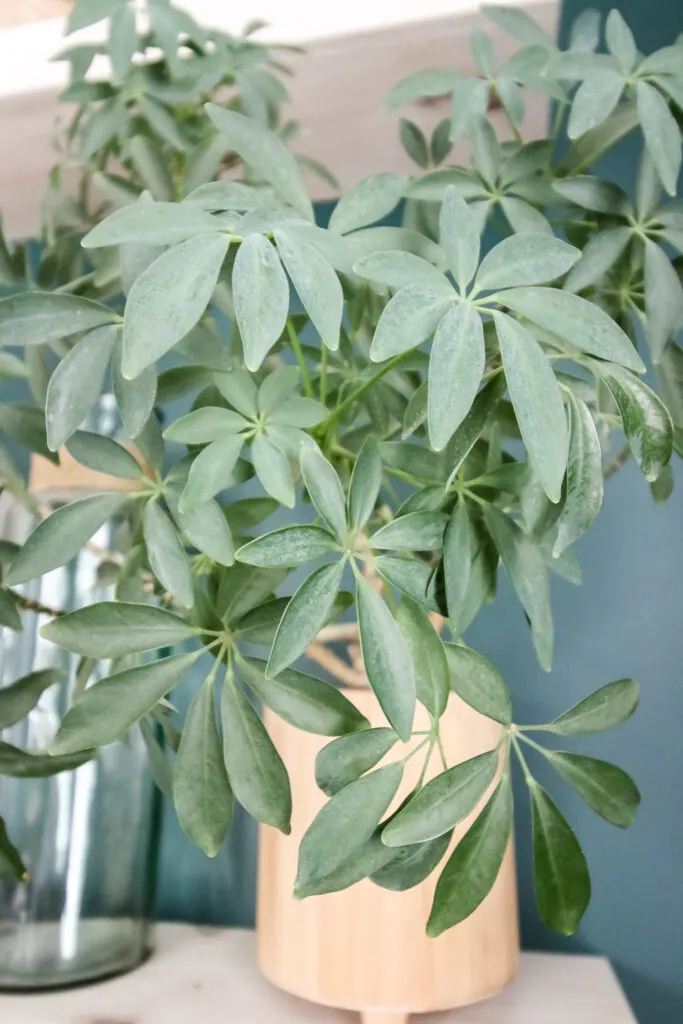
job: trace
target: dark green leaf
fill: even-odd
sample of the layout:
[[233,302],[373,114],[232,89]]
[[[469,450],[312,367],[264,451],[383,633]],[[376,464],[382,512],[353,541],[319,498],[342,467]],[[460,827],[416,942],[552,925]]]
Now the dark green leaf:
[[245,439],[239,434],[226,434],[203,449],[192,461],[186,483],[178,502],[179,509],[184,515],[203,505],[218,493],[234,484],[234,473]]
[[415,681],[417,698],[434,718],[440,718],[446,707],[449,691],[449,676],[444,647],[440,637],[423,607],[405,595],[401,601],[396,616],[396,622],[408,646],[415,670]]
[[590,900],[591,888],[588,870],[584,855],[572,830],[554,803],[542,787],[532,779],[529,784],[532,805],[534,860],[534,880],[539,911],[544,922],[552,930],[569,936],[575,932]]
[[303,447],[300,457],[301,470],[308,493],[318,513],[333,531],[340,537],[344,537],[347,529],[346,518],[346,503],[343,490],[337,473],[315,445],[310,444]]
[[7,832],[4,820],[0,816],[0,879],[4,882],[25,882],[29,880],[29,875],[19,852],[10,839]]
[[114,439],[88,431],[77,430],[68,440],[67,449],[76,461],[95,471],[124,479],[139,480],[142,475],[142,468],[131,453]]
[[600,511],[603,495],[602,449],[593,418],[586,404],[570,392],[568,398],[570,417],[570,438],[567,474],[567,493],[558,521],[558,532],[553,551],[554,556],[558,557],[579,537],[589,529]]
[[603,686],[546,726],[546,730],[564,735],[597,733],[608,730],[628,720],[637,708],[639,697],[638,683],[631,679],[621,679]]
[[195,631],[186,621],[170,612],[152,605],[119,602],[95,603],[53,619],[41,628],[40,632],[42,637],[75,653],[98,659],[117,658],[128,654],[149,651],[180,644],[194,635]]
[[655,481],[671,458],[673,447],[673,426],[668,411],[659,397],[639,378],[618,366],[606,366],[602,364],[594,367],[611,392],[618,406],[625,434],[635,460],[647,480]]
[[291,829],[291,792],[287,771],[261,720],[247,698],[229,678],[224,685],[222,695],[222,716],[225,763],[234,794],[242,806],[261,823],[273,826],[288,835]]
[[463,645],[444,644],[450,676],[450,686],[459,697],[481,714],[506,726],[512,722],[512,704],[509,692],[500,674],[490,662],[479,653]]
[[448,616],[456,625],[459,621],[469,587],[472,564],[472,552],[474,540],[466,502],[460,499],[455,507],[448,524],[445,535],[443,568]]
[[0,688],[0,730],[8,728],[23,720],[36,705],[44,691],[58,683],[63,679],[63,672],[56,669],[46,669],[32,672],[8,686]]
[[166,590],[182,605],[187,608],[192,607],[194,599],[190,567],[178,535],[169,517],[154,499],[146,504],[143,516],[143,533],[150,565],[155,576]]
[[317,785],[327,796],[332,796],[357,779],[380,762],[396,743],[399,737],[392,729],[384,728],[364,729],[342,737],[326,745],[317,755],[315,772]]
[[360,451],[352,473],[348,496],[348,516],[351,530],[355,532],[364,527],[374,511],[378,498],[382,482],[382,464],[380,452],[376,439],[369,435]]
[[93,758],[96,752],[90,749],[58,756],[54,756],[44,753],[33,754],[13,746],[0,740],[0,776],[4,776],[23,779],[50,777],[65,771],[72,771]]
[[338,689],[311,676],[288,668],[271,680],[265,676],[266,662],[251,658],[242,658],[239,663],[240,670],[245,681],[257,697],[269,708],[290,724],[299,729],[319,735],[338,736],[365,728],[368,724],[367,720],[350,701]]
[[224,762],[216,718],[214,692],[211,680],[207,679],[202,685],[187,714],[173,771],[173,798],[181,827],[189,839],[196,844],[210,857],[216,856],[232,824],[234,801]]
[[50,751],[52,755],[72,754],[111,743],[125,735],[129,728],[150,712],[183,678],[199,656],[200,652],[165,658],[125,670],[101,680],[86,690],[64,717]]
[[194,410],[178,419],[169,426],[164,433],[165,439],[186,444],[207,444],[231,434],[240,433],[248,428],[248,421],[241,415],[232,410],[214,406],[204,406]]
[[439,878],[427,927],[427,935],[435,937],[464,920],[480,905],[491,889],[498,875],[509,842],[512,825],[512,797],[509,779],[505,777],[501,780],[489,801],[457,845]]
[[303,653],[310,642],[312,642],[327,619],[340,586],[344,563],[340,561],[333,564],[323,566],[310,575],[300,586],[289,603],[278,628],[270,655],[267,672],[269,678],[277,676]]
[[410,158],[422,168],[427,168],[429,164],[429,152],[426,138],[420,128],[413,122],[402,117],[399,122],[399,137],[404,149]]
[[232,566],[235,557],[232,538],[227,520],[221,508],[216,501],[210,500],[187,512],[178,512],[176,519],[182,532],[192,545],[219,565]]
[[407,891],[425,880],[442,860],[452,837],[451,832],[437,838],[425,843],[418,843],[391,851],[395,855],[384,865],[370,874],[372,882],[383,888],[393,891]]
[[0,587],[0,628],[5,627],[16,632],[21,632],[23,628],[21,617],[18,610],[16,598],[6,589]]
[[391,586],[395,587],[412,598],[430,611],[440,611],[430,592],[430,585],[433,579],[433,569],[424,561],[418,558],[412,558],[388,554],[382,554],[375,557],[375,567],[380,574]]
[[157,387],[157,379],[154,367],[150,366],[130,382],[123,375],[121,368],[122,346],[120,341],[115,348],[111,364],[112,387],[124,430],[130,438],[138,438],[152,414],[155,401]]
[[640,799],[640,794],[635,784],[628,774],[618,767],[605,761],[573,753],[550,751],[543,751],[553,766],[562,776],[586,801],[597,813],[611,823],[622,828],[628,828],[633,824]]

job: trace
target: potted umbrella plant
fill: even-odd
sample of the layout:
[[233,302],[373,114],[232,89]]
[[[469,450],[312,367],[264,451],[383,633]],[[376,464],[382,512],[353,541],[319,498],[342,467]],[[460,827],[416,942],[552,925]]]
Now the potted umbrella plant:
[[[545,924],[566,935],[574,932],[590,899],[589,871],[578,841],[558,807],[532,774],[525,752],[539,751],[600,815],[621,828],[632,823],[640,796],[624,771],[599,759],[546,747],[544,738],[599,732],[624,722],[636,708],[639,688],[633,680],[610,681],[550,723],[518,723],[501,673],[462,639],[481,606],[494,599],[499,565],[507,574],[525,613],[540,664],[550,672],[554,648],[548,574],[576,575],[572,546],[599,515],[605,478],[631,456],[659,499],[672,489],[670,462],[683,426],[680,260],[683,214],[675,195],[681,160],[683,50],[679,42],[644,57],[617,10],[603,26],[590,11],[576,26],[568,49],[561,51],[523,11],[492,7],[487,13],[523,45],[502,67],[485,33],[471,37],[478,77],[436,68],[401,81],[387,100],[395,108],[424,94],[453,93],[453,119],[428,139],[413,122],[402,121],[402,137],[417,166],[413,175],[378,172],[341,196],[326,228],[318,225],[299,167],[271,117],[214,101],[189,119],[205,150],[222,156],[200,182],[188,149],[179,147],[164,189],[147,173],[106,179],[121,206],[89,227],[82,240],[85,274],[62,290],[29,290],[0,302],[0,341],[43,354],[50,371],[44,398],[47,447],[114,476],[136,475],[141,487],[133,494],[103,493],[63,506],[40,524],[3,570],[3,600],[14,601],[17,587],[64,563],[112,516],[123,521],[116,599],[53,618],[42,635],[86,659],[113,659],[111,675],[84,690],[65,715],[49,753],[60,758],[98,749],[143,723],[169,719],[167,697],[202,656],[210,668],[173,745],[172,793],[182,828],[213,856],[231,825],[235,800],[264,824],[288,833],[293,807],[287,770],[254,706],[254,697],[295,728],[333,738],[318,757],[319,782],[329,798],[301,840],[296,891],[301,899],[391,871],[394,889],[437,878],[426,930],[435,938],[469,917],[492,890],[513,829],[510,766],[517,759],[531,798],[536,892]],[[330,622],[344,613],[356,620],[363,667],[384,725],[375,728],[340,689],[293,667]],[[443,763],[429,779],[453,695],[500,726],[496,745],[461,763]],[[600,157],[632,131],[643,134],[644,150],[635,200],[593,170]],[[124,432],[144,453],[144,470],[120,443],[79,429],[109,373]],[[520,134],[526,89],[551,95],[557,111],[549,138],[525,143]],[[167,395],[189,394],[192,410],[162,426],[156,411]],[[398,809],[394,803],[410,756],[426,769]],[[278,506],[296,510],[297,524],[268,530],[261,522]],[[486,115],[494,98],[509,122],[509,138],[499,140]],[[448,164],[450,140],[467,138],[471,157],[461,167]],[[143,654],[190,641],[191,649],[148,663]],[[109,101],[82,83],[100,121]],[[647,361],[654,363],[662,398],[643,379]],[[235,487],[253,477],[258,497],[235,497]],[[472,822],[454,847],[444,840],[465,818]],[[381,224],[404,202],[403,227]],[[480,238],[487,225],[498,237],[487,252]],[[611,440],[621,433],[627,446],[611,459]],[[295,589],[288,581],[293,569],[304,572]],[[429,723],[416,730],[416,705]]]

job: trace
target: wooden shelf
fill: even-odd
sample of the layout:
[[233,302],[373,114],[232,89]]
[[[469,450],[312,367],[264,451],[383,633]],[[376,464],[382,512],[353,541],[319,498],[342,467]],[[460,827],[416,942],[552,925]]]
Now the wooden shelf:
[[[57,994],[29,996],[0,996],[0,1020],[5,1024],[187,1024],[196,1020],[197,1024],[325,1024],[357,1024],[358,1015],[305,1003],[276,989],[259,974],[255,962],[255,943],[253,932],[167,924],[157,927],[156,952],[139,970],[110,981]],[[538,953],[523,953],[519,977],[497,997],[466,1009],[412,1018],[430,1024],[636,1024],[608,961],[600,957]]]
[[[425,67],[455,67],[466,73],[475,71],[467,42],[470,29],[476,26],[488,28],[502,60],[519,45],[485,18],[476,0],[350,0],[337,4],[311,4],[310,0],[185,0],[184,5],[201,21],[237,33],[255,13],[271,23],[262,38],[273,41],[302,42],[308,49],[307,55],[290,55],[295,76],[288,84],[292,101],[286,112],[305,128],[297,148],[329,165],[346,188],[365,175],[379,171],[408,171],[412,168],[397,139],[397,121],[402,114],[429,128],[449,113],[449,100],[433,102],[428,107],[383,113],[382,103],[390,88],[403,76]],[[52,140],[58,111],[56,95],[65,84],[66,68],[49,59],[63,47],[63,18],[0,30],[0,123],[4,156],[0,170],[0,202],[8,235],[23,238],[36,232],[39,202],[54,155]],[[523,133],[527,139],[545,134],[548,110],[546,97],[530,96]],[[524,0],[523,6],[553,35],[556,30],[559,0]],[[330,198],[330,188],[311,178],[312,193],[316,199]],[[73,42],[92,37],[92,30],[72,36]]]

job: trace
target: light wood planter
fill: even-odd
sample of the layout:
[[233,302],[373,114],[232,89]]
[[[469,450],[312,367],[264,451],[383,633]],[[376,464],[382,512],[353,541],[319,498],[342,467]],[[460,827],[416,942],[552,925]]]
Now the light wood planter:
[[[315,756],[327,740],[298,731],[267,711],[266,723],[291,776],[294,808],[291,834],[288,838],[271,828],[261,827],[257,918],[259,967],[271,982],[292,994],[322,1004],[359,1011],[364,1024],[405,1024],[410,1014],[453,1008],[493,996],[515,977],[520,959],[514,855],[511,844],[492,892],[468,920],[434,940],[426,937],[425,928],[438,872],[414,889],[401,893],[386,891],[366,880],[346,891],[297,901],[292,897],[300,838],[326,799],[313,779]],[[442,722],[442,734],[449,766],[496,746],[500,727],[452,695]],[[374,695],[367,689],[346,691],[374,725],[386,725]],[[420,756],[409,761],[397,803],[415,786],[421,762]],[[456,829],[454,844],[470,824],[468,820]],[[426,713],[418,706],[425,723],[415,728],[429,728]],[[402,752],[398,746],[388,757],[393,760]],[[438,771],[438,759],[433,759],[434,772]]]

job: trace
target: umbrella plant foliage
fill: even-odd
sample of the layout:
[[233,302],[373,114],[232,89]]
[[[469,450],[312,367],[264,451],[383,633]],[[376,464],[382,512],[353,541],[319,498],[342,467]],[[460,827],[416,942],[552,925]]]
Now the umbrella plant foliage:
[[[682,289],[683,211],[674,194],[682,157],[683,47],[680,42],[643,58],[617,11],[603,25],[593,12],[581,18],[564,53],[519,9],[490,8],[492,19],[523,46],[503,65],[484,32],[471,37],[478,77],[435,68],[402,81],[388,98],[394,108],[421,96],[453,93],[453,117],[428,139],[413,121],[401,121],[401,137],[416,166],[414,174],[376,173],[341,196],[326,228],[318,226],[301,172],[265,104],[197,101],[217,85],[252,44],[202,47],[211,34],[177,23],[191,52],[163,64],[171,88],[133,93],[121,42],[128,6],[113,0],[107,8],[114,76],[101,106],[75,57],[84,111],[71,132],[80,153],[108,101],[119,119],[110,139],[127,172],[115,212],[82,228],[87,274],[60,290],[27,289],[0,302],[0,357],[20,376],[39,355],[47,369],[39,409],[0,413],[0,428],[54,459],[64,447],[83,465],[140,483],[136,492],[96,494],[64,506],[40,522],[21,548],[2,545],[1,622],[18,629],[23,585],[67,561],[108,518],[119,517],[115,600],[51,618],[42,635],[81,657],[78,692],[50,748],[34,767],[23,751],[0,749],[0,770],[16,774],[71,768],[134,728],[143,729],[158,783],[175,804],[183,830],[211,856],[229,831],[236,800],[261,822],[289,832],[292,800],[287,772],[253,705],[260,701],[295,727],[332,738],[318,756],[315,778],[329,799],[302,839],[296,894],[302,898],[343,888],[363,878],[399,891],[439,873],[427,933],[437,935],[471,915],[491,889],[511,839],[511,762],[518,760],[531,799],[535,881],[540,913],[550,929],[574,932],[590,899],[590,875],[580,845],[558,807],[532,774],[534,758],[545,758],[600,816],[620,828],[631,825],[640,799],[636,785],[621,769],[596,758],[557,750],[557,737],[603,732],[629,719],[639,700],[634,680],[609,682],[548,724],[519,725],[500,671],[466,643],[466,628],[494,597],[499,570],[509,575],[541,666],[550,672],[554,653],[549,574],[580,582],[573,546],[600,513],[604,480],[631,456],[659,501],[672,491],[670,461],[683,429]],[[357,620],[366,673],[387,722],[373,729],[341,690],[295,667],[322,628],[345,611]],[[460,765],[445,762],[439,724],[453,694],[500,726],[498,745]],[[176,146],[169,189],[158,190],[134,156],[134,139],[175,147],[141,97],[160,103],[188,146]],[[645,146],[634,200],[593,171],[598,158],[630,132],[643,132]],[[80,429],[103,386],[113,389],[125,437],[135,441],[140,463],[121,442]],[[520,134],[526,91],[547,93],[557,106],[549,139],[524,143]],[[25,714],[51,681],[27,677],[0,694],[0,722]],[[176,722],[166,698],[201,657],[207,675],[183,723]],[[194,178],[190,138],[222,155],[204,181]],[[394,804],[407,761],[421,759],[420,782],[399,808]],[[503,142],[485,116],[492,98],[501,104],[509,129]],[[152,30],[163,43],[170,7],[150,4]],[[296,508],[299,525],[261,525],[278,507]],[[452,140],[467,139],[470,157],[461,167],[447,163]],[[4,872],[22,874],[20,858],[3,832]],[[190,411],[173,420],[158,411],[180,396],[189,396]],[[188,69],[197,76],[181,112],[172,108]],[[87,686],[91,666],[111,658],[111,674]],[[27,499],[18,473],[7,463],[5,484]],[[646,361],[654,366],[663,399],[643,379]],[[144,654],[178,644],[184,652],[150,661]],[[380,224],[404,201],[403,227]],[[431,722],[427,732],[415,726],[418,702]],[[466,818],[472,823],[452,847],[452,831]],[[159,724],[168,740],[165,754],[155,743]],[[486,251],[481,240],[485,227],[497,235]],[[234,490],[251,478],[253,498]],[[216,322],[228,314],[229,338]]]

